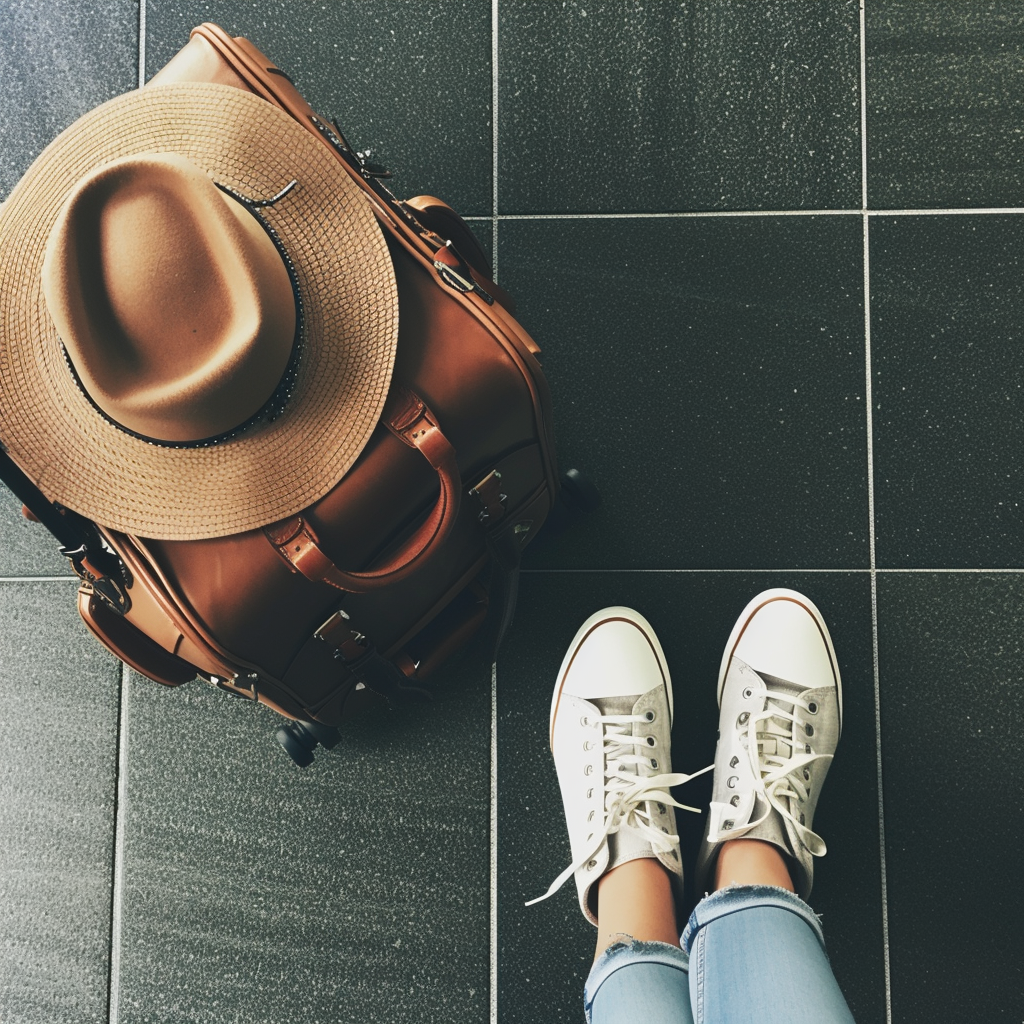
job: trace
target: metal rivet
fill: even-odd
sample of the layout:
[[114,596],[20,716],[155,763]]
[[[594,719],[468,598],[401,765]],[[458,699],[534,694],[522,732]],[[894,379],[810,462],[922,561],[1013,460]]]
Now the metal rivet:
[[743,692],[743,697],[748,700],[752,695],[752,689],[748,687]]
[[647,722],[651,722],[655,721],[656,714],[653,710],[649,710],[645,713],[644,717]]
[[596,866],[597,862],[596,860],[591,860],[587,865],[587,870],[591,870]]
[[734,821],[730,819],[723,822],[722,826],[723,830],[731,830],[734,825]]
[[729,763],[730,767],[734,768],[738,766],[739,762],[739,758],[737,756],[733,756]]
[[739,715],[738,722],[739,725],[745,725],[749,719],[749,712],[744,712]]
[[808,706],[808,711],[812,714],[816,714],[818,710],[818,705],[814,702],[810,702]]
[[739,805],[740,799],[738,794],[731,797],[730,804],[735,807]]

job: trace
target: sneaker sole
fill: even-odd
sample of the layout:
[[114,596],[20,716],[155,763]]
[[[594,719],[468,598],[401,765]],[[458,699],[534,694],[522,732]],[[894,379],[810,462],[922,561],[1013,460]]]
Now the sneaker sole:
[[578,650],[584,641],[597,626],[610,621],[626,621],[636,626],[648,641],[656,657],[665,681],[668,699],[670,729],[674,718],[673,696],[671,678],[663,650],[655,632],[650,624],[641,614],[630,608],[622,606],[611,606],[594,613],[582,624],[573,639],[564,657],[559,670],[552,698],[549,721],[549,749],[553,749],[553,727],[560,700],[565,678]]
[[721,707],[722,696],[728,668],[733,654],[751,619],[759,609],[772,602],[780,600],[791,601],[807,611],[812,617],[826,646],[837,689],[839,718],[839,730],[841,735],[843,714],[842,685],[836,657],[830,635],[823,618],[816,606],[806,596],[795,591],[783,588],[777,588],[762,592],[750,601],[739,617],[728,639],[720,668],[717,693],[718,706]]

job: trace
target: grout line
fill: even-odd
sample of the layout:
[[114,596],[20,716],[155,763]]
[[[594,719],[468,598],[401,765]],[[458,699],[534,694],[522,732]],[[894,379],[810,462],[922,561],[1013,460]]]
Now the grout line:
[[489,994],[490,1006],[490,1024],[497,1024],[498,984],[498,910],[497,879],[498,860],[497,833],[498,826],[497,789],[498,776],[497,767],[498,750],[497,737],[497,665],[495,661],[492,665],[491,682],[491,739],[490,762],[490,990]]
[[146,51],[146,0],[139,0],[139,33],[138,44],[139,48],[138,67],[138,88],[145,86],[146,63],[145,59]]
[[688,219],[711,218],[853,216],[864,217],[932,216],[994,215],[1024,215],[1024,207],[964,208],[929,208],[883,209],[869,210],[863,207],[856,209],[777,210],[704,211],[608,213],[523,214],[509,214],[486,216],[467,216],[462,219],[469,221],[490,221],[496,226],[498,221],[522,221],[615,219]]
[[499,226],[498,207],[498,42],[499,17],[498,12],[498,0],[492,0],[492,33],[491,48],[492,70],[492,215],[491,219],[492,229],[492,281],[498,284],[498,230]]
[[860,0],[860,53],[862,180],[863,232],[863,286],[865,329],[865,395],[868,491],[869,545],[874,709],[876,737],[876,780],[878,803],[881,913],[886,1024],[892,1024],[891,983],[884,811],[877,596],[876,521],[874,482],[873,428],[873,377],[871,335],[870,242],[870,219],[868,208],[866,41],[865,0]]
[[80,576],[72,575],[67,576],[12,576],[0,577],[0,583],[50,582],[63,582],[74,581],[81,582]]
[[810,217],[828,215],[861,216],[862,209],[821,209],[819,210],[791,210],[775,211],[753,210],[723,211],[624,212],[547,214],[505,214],[495,219],[510,221],[529,220],[578,220],[601,219],[609,220],[624,219],[679,219],[702,218],[769,217],[791,216],[796,217]]
[[111,906],[110,955],[108,982],[108,1024],[117,1024],[119,1017],[119,994],[122,908],[125,829],[127,809],[127,735],[128,723],[129,669],[125,663],[121,663],[119,712],[118,721],[118,748],[117,781],[115,793],[115,819],[113,872]]
[[862,208],[866,211],[868,207],[868,165],[867,142],[867,98],[866,75],[866,45],[864,0],[861,0],[859,15],[860,42],[860,110],[861,148],[862,191]]
[[1019,215],[1024,213],[1024,207],[1014,208],[991,208],[905,209],[881,209],[866,211],[869,217],[892,216],[932,216],[941,215],[945,216],[976,215]]
[[[633,568],[524,568],[519,571],[527,574],[562,573],[610,573],[647,574],[718,574],[737,573],[741,574],[764,573],[819,573],[884,575],[903,574],[1024,574],[1024,568],[901,568],[895,567],[885,568],[871,567],[851,568],[837,567],[833,568],[781,567],[706,568],[677,568],[655,569]],[[873,550],[873,534],[869,543]]]

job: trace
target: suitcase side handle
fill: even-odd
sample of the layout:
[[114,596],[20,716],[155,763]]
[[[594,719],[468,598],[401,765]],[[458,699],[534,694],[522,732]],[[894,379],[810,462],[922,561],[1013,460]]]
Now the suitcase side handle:
[[395,385],[385,407],[383,421],[390,431],[406,444],[420,451],[437,473],[440,481],[440,494],[433,510],[424,523],[383,566],[367,572],[348,572],[337,567],[320,546],[318,537],[310,524],[300,514],[263,528],[264,533],[293,572],[299,572],[314,582],[323,582],[349,593],[364,593],[390,585],[408,576],[446,540],[459,515],[461,501],[462,483],[455,450],[443,433],[437,419],[422,400],[408,389]]

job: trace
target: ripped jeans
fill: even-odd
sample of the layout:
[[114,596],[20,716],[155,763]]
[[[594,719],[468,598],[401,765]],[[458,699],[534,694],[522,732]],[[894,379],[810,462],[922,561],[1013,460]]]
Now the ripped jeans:
[[769,886],[734,886],[705,897],[694,910],[681,937],[681,949],[663,942],[630,942],[611,945],[594,964],[585,986],[585,1008],[589,1024],[853,1024],[853,1019],[828,964],[820,923],[809,906],[789,891]]

